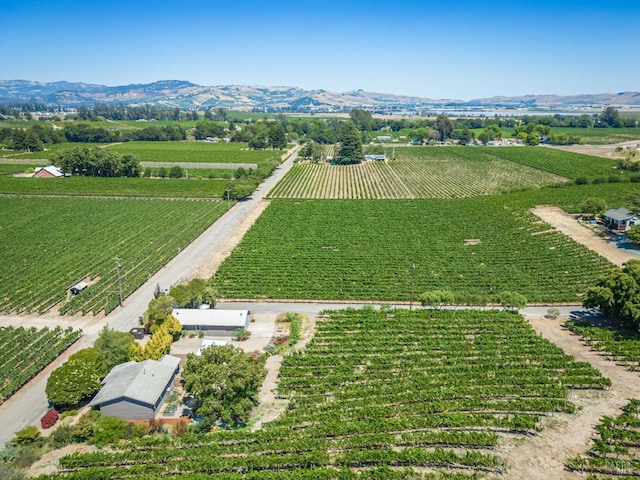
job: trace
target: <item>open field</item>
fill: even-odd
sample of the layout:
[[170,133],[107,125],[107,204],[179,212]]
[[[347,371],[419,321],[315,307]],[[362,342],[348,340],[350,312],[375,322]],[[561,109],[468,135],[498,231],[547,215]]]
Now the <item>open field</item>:
[[[222,298],[316,299],[410,301],[411,265],[416,264],[414,283],[417,294],[434,289],[446,289],[461,294],[483,295],[493,299],[500,291],[516,291],[525,295],[530,302],[579,302],[581,293],[612,265],[606,260],[553,229],[522,207],[510,207],[509,195],[449,200],[400,200],[383,202],[372,200],[314,200],[300,201],[274,200],[215,275],[215,283]],[[549,189],[554,192],[566,189]]]
[[46,166],[42,163],[48,163],[61,151],[77,147],[103,147],[105,144],[91,143],[85,143],[66,142],[47,145],[43,151],[29,152],[21,152],[9,150],[1,151],[0,154],[0,158],[6,161],[19,159],[42,166]]
[[14,164],[10,163],[4,163],[0,162],[0,175],[10,175],[17,174],[25,172],[29,168],[33,168],[39,165],[31,163],[27,164],[18,163]]
[[[616,169],[616,161],[612,159],[606,159],[599,157],[540,147],[477,147],[481,152],[520,164],[525,165],[541,170],[572,179],[582,177],[593,179],[598,177],[607,178],[613,175],[625,180],[630,176],[629,172],[621,171]],[[468,149],[464,149],[466,156],[474,153]]]
[[[3,213],[3,222],[0,231],[0,255],[3,261],[0,265],[0,312],[44,312],[56,306],[64,312],[97,312],[103,309],[112,310],[118,302],[118,273],[115,260],[116,255],[121,259],[122,292],[125,298],[227,210],[224,202],[210,201],[106,199],[0,197],[0,208]],[[89,288],[66,303],[68,287],[83,279],[90,284]]]
[[615,169],[615,160],[535,147],[398,147],[386,149],[387,161],[368,161],[355,165],[338,165],[301,163],[295,166],[270,194],[270,198],[363,199],[429,198],[455,198],[482,195],[489,195],[558,184],[583,176],[588,179],[600,177],[607,179],[612,175],[624,181],[630,176],[628,172],[621,172]]
[[283,152],[276,150],[250,150],[246,143],[179,142],[160,141],[152,142],[134,141],[108,145],[103,144],[77,143],[68,142],[50,145],[43,151],[29,153],[9,151],[0,152],[0,157],[7,159],[18,159],[31,160],[37,164],[39,160],[50,161],[60,151],[80,146],[85,147],[96,147],[107,148],[122,154],[133,154],[139,157],[141,162],[168,162],[175,164],[184,162],[197,163],[248,163],[261,165],[270,159],[279,157]]
[[473,479],[478,473],[495,478],[510,469],[508,459],[502,456],[503,446],[536,437],[551,413],[570,418],[577,407],[569,398],[570,389],[603,389],[611,383],[586,363],[574,361],[556,346],[538,336],[520,316],[503,312],[447,311],[397,311],[349,310],[329,313],[318,321],[316,334],[303,353],[284,357],[278,394],[287,398],[290,406],[280,418],[264,425],[261,431],[238,430],[170,439],[150,439],[114,446],[113,451],[70,455],[61,459],[62,471],[52,479],[124,478],[160,478],[180,472],[180,478],[264,478],[318,478],[363,479],[386,478]]
[[640,139],[640,127],[618,128],[577,128],[555,127],[551,129],[551,134],[565,133],[570,136],[584,137],[585,143],[597,145],[612,144]]
[[77,176],[53,179],[22,177],[0,176],[0,194],[11,195],[32,195],[81,196],[152,197],[177,198],[222,198],[227,181],[216,179],[207,180],[185,179],[172,179],[113,177],[109,178],[99,177],[85,177]]
[[77,340],[82,334],[79,330],[67,329],[63,331],[59,326],[53,329],[46,328],[0,327],[0,394],[0,405],[21,387],[35,376],[46,366]]
[[[549,135],[557,135],[563,133],[571,137],[577,137],[581,139],[583,144],[598,145],[608,145],[640,139],[640,127],[616,128],[593,128],[550,127]],[[514,128],[502,128],[503,138],[512,138]],[[484,128],[470,129],[477,136],[483,132]],[[407,135],[410,131],[411,130],[407,130]]]
[[105,148],[124,154],[133,154],[139,157],[142,163],[149,162],[181,162],[204,163],[261,163],[271,158],[277,158],[284,152],[276,150],[250,150],[246,143],[228,143],[222,142],[218,143],[206,142],[146,142],[134,141],[111,145]]

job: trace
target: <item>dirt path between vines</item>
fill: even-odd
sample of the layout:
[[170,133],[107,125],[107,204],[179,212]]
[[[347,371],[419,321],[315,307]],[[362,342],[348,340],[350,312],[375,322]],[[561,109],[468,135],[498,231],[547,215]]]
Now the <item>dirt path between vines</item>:
[[583,245],[604,257],[616,265],[621,266],[630,259],[640,259],[640,256],[634,254],[618,248],[614,245],[607,242],[607,240],[599,236],[588,228],[580,224],[570,215],[566,213],[560,208],[553,206],[537,206],[530,211],[540,218],[577,242]]
[[[277,398],[276,395],[278,383],[278,379],[283,359],[282,355],[275,355],[268,358],[265,365],[267,370],[267,374],[258,394],[258,399],[259,405],[252,416],[254,420],[251,430],[255,431],[261,428],[264,423],[270,422],[278,418],[286,409],[289,403],[288,399]],[[315,333],[316,319],[312,316],[302,316],[301,337],[294,348],[297,351],[304,349]]]
[[[631,372],[591,350],[581,342],[578,336],[574,335],[562,326],[563,320],[553,320],[530,316],[528,320],[537,332],[560,347],[566,353],[581,361],[586,361],[612,381],[612,389],[604,391],[572,391],[570,399],[580,408],[574,415],[558,414],[545,418],[543,422],[544,430],[539,436],[528,439],[520,446],[508,448],[509,468],[506,478],[540,480],[552,479],[567,480],[584,478],[584,475],[565,470],[565,462],[573,456],[587,452],[595,435],[595,428],[603,415],[618,416],[629,398],[640,398],[640,375]],[[638,259],[638,256],[620,249],[578,222],[570,215],[556,206],[539,206],[530,210],[543,220],[574,240],[619,266],[631,259]]]
[[544,430],[537,436],[526,439],[522,444],[511,448],[506,447],[509,465],[505,478],[512,479],[546,480],[550,479],[569,480],[583,479],[586,475],[567,471],[564,466],[566,461],[573,456],[587,452],[596,433],[594,429],[603,415],[616,416],[621,413],[621,407],[627,403],[629,398],[640,398],[640,374],[629,371],[591,350],[581,342],[580,338],[563,327],[564,320],[552,320],[544,318],[531,317],[527,319],[537,332],[563,349],[565,353],[574,357],[579,361],[586,361],[612,381],[611,389],[602,391],[586,390],[573,390],[569,398],[579,407],[575,414],[554,414],[544,419],[542,423]]

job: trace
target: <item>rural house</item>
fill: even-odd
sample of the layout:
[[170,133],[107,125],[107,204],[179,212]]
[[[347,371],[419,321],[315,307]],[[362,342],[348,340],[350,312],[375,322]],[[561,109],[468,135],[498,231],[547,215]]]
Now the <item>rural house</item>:
[[90,406],[99,408],[102,414],[128,420],[150,419],[156,416],[166,394],[170,391],[173,380],[178,371],[180,358],[168,355],[164,355],[159,361],[147,360],[140,362],[129,362],[115,366],[102,381],[103,386],[90,403]]
[[172,314],[180,323],[185,331],[203,331],[206,336],[233,336],[233,332],[240,328],[248,329],[250,322],[250,312],[247,310],[230,310],[208,309],[174,309]]
[[51,165],[44,167],[37,167],[34,172],[33,177],[42,178],[58,178],[64,176],[64,172],[57,167]]
[[611,209],[605,212],[602,217],[605,225],[614,230],[628,231],[634,225],[640,224],[640,218],[630,210],[624,207],[616,209]]

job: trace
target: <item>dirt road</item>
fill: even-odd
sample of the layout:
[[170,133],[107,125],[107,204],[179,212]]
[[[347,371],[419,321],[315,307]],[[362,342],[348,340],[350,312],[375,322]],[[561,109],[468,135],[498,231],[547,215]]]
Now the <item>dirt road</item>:
[[[514,479],[546,480],[550,478],[564,480],[584,478],[583,475],[566,471],[564,465],[568,459],[578,454],[585,454],[590,447],[594,434],[594,429],[603,415],[618,416],[629,398],[640,398],[640,377],[637,373],[631,372],[591,350],[580,341],[578,336],[574,335],[562,326],[563,320],[551,320],[535,315],[526,317],[537,332],[560,347],[568,354],[580,361],[586,361],[612,381],[612,389],[605,391],[573,391],[571,400],[579,406],[579,410],[573,415],[557,414],[545,420],[546,428],[539,436],[529,439],[523,444],[508,451],[510,466],[507,477]],[[619,266],[631,259],[640,259],[638,255],[620,249],[578,222],[559,208],[547,206],[532,208],[533,213],[565,234]]]
[[607,145],[582,145],[560,146],[552,146],[546,147],[556,149],[589,155],[598,156],[606,158],[611,158],[615,156],[613,154],[617,147],[634,147],[640,144],[640,138],[639,140],[629,141]]
[[640,259],[640,256],[618,248],[613,244],[608,243],[606,239],[600,237],[588,228],[578,223],[573,216],[567,214],[559,208],[554,206],[539,206],[530,210],[536,215],[539,216],[542,220],[556,228],[561,232],[595,252],[606,258],[616,265],[621,266],[630,259]]
[[507,450],[510,466],[506,477],[515,480],[527,479],[534,480],[575,480],[584,478],[584,475],[566,471],[564,467],[566,460],[578,454],[585,454],[591,446],[592,439],[595,435],[594,427],[598,424],[602,415],[615,416],[621,414],[621,407],[627,403],[629,398],[640,398],[640,374],[631,372],[591,350],[580,341],[579,337],[570,332],[562,326],[565,320],[553,320],[537,317],[526,318],[538,333],[562,348],[564,352],[580,361],[586,361],[612,381],[612,389],[603,391],[573,391],[570,398],[579,408],[575,414],[554,414],[543,421],[544,431],[538,436],[527,439],[523,444]]

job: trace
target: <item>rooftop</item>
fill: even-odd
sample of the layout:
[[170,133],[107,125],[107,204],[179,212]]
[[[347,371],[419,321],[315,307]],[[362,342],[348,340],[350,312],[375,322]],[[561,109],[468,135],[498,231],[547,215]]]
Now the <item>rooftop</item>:
[[249,314],[249,310],[231,310],[209,309],[174,309],[172,314],[183,326],[188,325],[194,325],[216,327],[245,327]]
[[103,387],[88,405],[98,405],[107,403],[121,398],[125,398],[153,406],[163,394],[165,388],[175,373],[180,361],[178,357],[166,355],[159,360],[147,360],[140,362],[131,361],[114,367],[102,381]]

